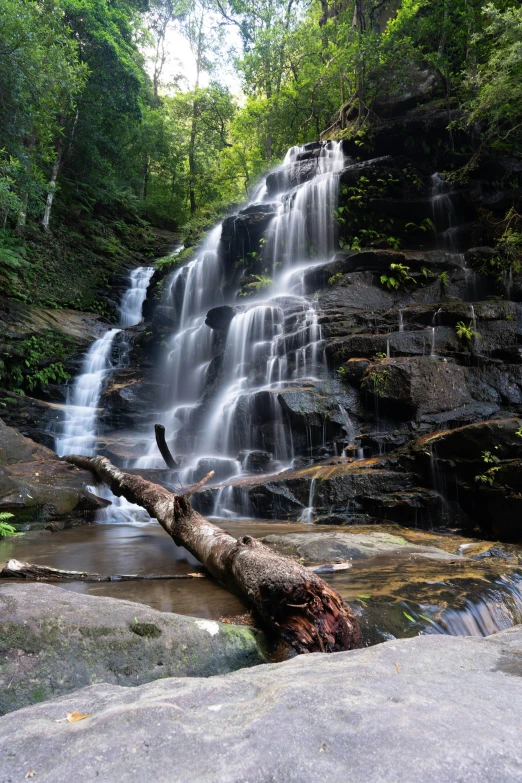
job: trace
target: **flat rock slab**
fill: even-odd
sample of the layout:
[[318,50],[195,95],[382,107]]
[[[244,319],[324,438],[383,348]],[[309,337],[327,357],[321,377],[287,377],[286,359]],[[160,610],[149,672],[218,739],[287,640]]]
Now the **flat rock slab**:
[[156,611],[144,605],[112,598],[88,596],[43,583],[22,584],[0,585],[0,714],[67,693],[89,684],[103,682],[123,686],[135,685],[170,676],[206,676],[225,673],[264,662],[261,634],[246,626],[237,626]]
[[[147,781],[158,783],[348,783],[420,783],[520,783],[522,776],[522,625],[487,639],[432,636],[389,642],[364,650],[328,655],[305,655],[281,664],[262,666],[213,678],[174,678],[129,689],[101,683],[56,700],[24,709],[0,719],[0,753],[3,757],[1,783],[22,780],[31,769],[40,783],[61,783],[68,780],[103,783]],[[92,716],[70,725],[64,719],[74,710]]]
[[265,543],[273,545],[281,552],[301,558],[307,563],[328,563],[351,559],[355,560],[372,558],[382,554],[399,553],[407,555],[414,555],[443,560],[455,560],[464,559],[460,556],[452,554],[436,547],[412,544],[402,537],[380,532],[366,534],[343,532],[312,532],[310,533],[297,533],[282,535],[269,535],[263,539]]

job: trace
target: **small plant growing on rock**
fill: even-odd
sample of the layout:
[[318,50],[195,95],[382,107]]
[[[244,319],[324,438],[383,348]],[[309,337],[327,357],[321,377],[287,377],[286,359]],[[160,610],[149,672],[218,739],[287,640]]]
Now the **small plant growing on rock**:
[[8,523],[7,520],[12,518],[13,514],[6,512],[0,512],[0,538],[8,538],[20,535],[13,526]]
[[390,266],[390,275],[382,274],[379,281],[390,290],[397,290],[402,286],[415,285],[416,283],[415,279],[409,275],[410,267],[400,263],[392,263]]
[[385,359],[387,358],[387,354],[384,352],[378,352],[374,355],[379,359]]
[[[475,480],[477,483],[493,485],[496,473],[500,470],[500,461],[499,457],[488,450],[482,452],[482,458],[485,464],[491,465],[483,474],[475,475]],[[498,450],[498,445],[494,448]]]
[[255,279],[245,285],[245,289],[251,289],[248,291],[241,292],[241,296],[247,296],[250,291],[260,292],[269,288],[272,284],[272,278],[264,275],[259,275],[255,274],[251,276]]
[[328,284],[329,286],[333,286],[336,282],[342,278],[343,274],[340,272],[335,274],[328,279]]
[[385,369],[380,370],[371,373],[370,377],[373,383],[374,387],[375,394],[379,397],[383,397],[386,391],[388,384],[390,375],[389,370]]
[[478,337],[479,333],[473,330],[473,326],[471,321],[468,326],[462,321],[457,322],[455,329],[457,337],[461,340],[471,341],[474,337]]
[[447,271],[442,271],[438,276],[438,277],[441,282],[444,292],[447,292],[449,285],[449,276]]

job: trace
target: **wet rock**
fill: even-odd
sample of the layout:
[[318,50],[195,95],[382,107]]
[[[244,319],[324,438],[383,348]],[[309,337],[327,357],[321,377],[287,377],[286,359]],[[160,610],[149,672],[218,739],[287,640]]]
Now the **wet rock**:
[[54,447],[54,436],[50,430],[64,419],[64,414],[61,406],[33,398],[27,395],[18,394],[4,389],[0,389],[0,414],[5,424],[16,429],[23,435],[30,438],[40,444],[50,448]]
[[393,332],[382,334],[352,334],[332,339],[327,348],[328,354],[332,356],[336,362],[341,362],[351,358],[374,357],[378,354],[387,354],[389,350],[392,357],[396,356],[411,357],[429,357],[433,349],[435,354],[441,356],[454,354],[462,348],[459,344],[455,335],[455,331],[448,327],[437,327],[433,334],[431,328],[414,331]]
[[387,359],[371,365],[366,369],[360,388],[374,398],[383,406],[402,418],[413,419],[424,414],[431,414],[455,409],[470,402],[471,398],[467,388],[468,382],[466,370],[454,364],[434,361],[428,358]]
[[388,169],[393,169],[393,160],[391,156],[387,155],[350,165],[343,170],[340,175],[340,180],[342,184],[352,185],[358,182],[361,176],[373,172],[382,172]]
[[10,712],[30,704],[66,694],[78,688],[100,682],[121,686],[134,686],[157,679],[174,676],[192,676],[207,677],[264,662],[261,635],[250,628],[160,612],[129,601],[84,595],[39,583],[25,585],[0,585],[0,713]]
[[[126,690],[111,684],[99,684],[13,714],[1,720],[0,740],[6,779],[20,780],[33,768],[43,783],[73,779],[79,769],[102,783],[125,783],[150,779],[163,783],[173,780],[172,761],[175,757],[175,778],[200,783],[210,780],[226,783],[282,781],[305,783],[320,780],[345,783],[347,768],[354,779],[377,783],[385,779],[419,783],[419,770],[434,783],[454,783],[456,769],[462,783],[519,783],[521,763],[518,708],[522,697],[522,679],[517,676],[522,648],[522,630],[518,627],[485,639],[455,638],[435,635],[389,642],[367,650],[327,655],[301,656],[279,665],[258,667],[214,678],[172,678]],[[72,726],[61,722],[73,710],[92,716]],[[397,741],[397,726],[403,741]]]
[[238,459],[244,472],[251,473],[268,473],[274,464],[272,458],[272,453],[265,451],[245,451],[238,454]]
[[354,308],[360,310],[366,309],[372,311],[382,309],[388,309],[392,307],[397,297],[382,287],[376,285],[372,272],[356,272],[342,277],[338,284],[330,287],[321,293],[318,300],[320,308],[325,311],[336,308]]
[[420,556],[443,560],[453,560],[460,559],[461,555],[455,555],[433,546],[424,546],[412,544],[402,537],[379,532],[373,533],[314,532],[267,536],[263,539],[265,543],[272,545],[283,553],[302,559],[305,564],[314,564],[343,562],[347,561],[373,558],[380,555],[400,552],[409,556]]
[[215,330],[227,330],[232,320],[238,312],[237,308],[232,307],[228,305],[224,305],[211,309],[207,314],[205,324]]
[[296,162],[280,168],[268,175],[266,182],[267,191],[269,196],[273,197],[307,181],[311,179],[318,173],[319,167],[318,156],[312,155]]
[[407,465],[414,459],[418,470],[431,480],[444,495],[447,501],[457,502],[468,516],[467,527],[477,524],[484,533],[505,541],[518,541],[522,535],[522,500],[519,477],[522,463],[522,418],[508,418],[470,424],[450,431],[433,433],[407,445],[399,458]]
[[467,265],[468,264],[474,268],[479,268],[488,263],[496,256],[496,251],[490,247],[475,247],[467,250],[464,254]]
[[[378,519],[386,519],[400,522],[405,525],[442,524],[440,516],[441,498],[437,492],[418,485],[418,479],[414,474],[391,465],[387,458],[356,462],[346,459],[333,460],[331,464],[326,464],[294,471],[286,471],[269,478],[244,478],[232,479],[228,484],[227,502],[234,512],[239,513],[254,515],[260,518],[284,518],[299,519],[307,508],[313,505],[313,517],[333,514],[348,524],[359,520],[362,513]],[[200,494],[201,510],[212,509],[219,487],[203,490]]]
[[210,471],[214,471],[213,483],[224,480],[234,475],[238,472],[238,462],[232,459],[213,457],[199,459],[196,467],[193,472],[192,481],[195,483],[204,478]]
[[85,488],[92,483],[92,475],[87,471],[80,470],[59,459],[53,451],[23,436],[16,430],[6,426],[0,419],[0,511],[12,513],[14,517],[11,523],[22,529],[41,527],[50,521],[66,526],[93,518],[94,512],[106,506],[107,502],[89,493]]

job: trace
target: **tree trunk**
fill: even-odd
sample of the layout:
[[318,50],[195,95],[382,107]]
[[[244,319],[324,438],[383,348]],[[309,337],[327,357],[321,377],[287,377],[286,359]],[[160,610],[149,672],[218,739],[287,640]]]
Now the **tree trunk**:
[[56,143],[56,154],[55,161],[52,168],[51,176],[42,223],[43,228],[47,231],[49,228],[50,218],[57,182],[58,176],[60,171],[62,159],[62,150],[63,142],[61,132],[59,132]]
[[160,424],[154,424],[155,432],[155,437],[157,445],[161,455],[169,469],[175,470],[179,467],[178,463],[174,459],[166,442],[165,433],[165,427]]
[[89,457],[73,455],[65,458],[69,462],[82,468],[91,470],[110,487],[113,493],[145,508],[161,525],[177,544],[186,547],[215,578],[231,589],[242,594],[256,611],[262,626],[282,638],[299,653],[312,652],[331,652],[361,647],[360,631],[357,619],[336,591],[315,574],[293,560],[275,552],[261,542],[249,536],[243,536],[236,540],[232,535],[209,522],[192,508],[188,498],[204,483],[205,479],[183,495],[175,495],[162,487],[137,476],[122,472],[103,457]]

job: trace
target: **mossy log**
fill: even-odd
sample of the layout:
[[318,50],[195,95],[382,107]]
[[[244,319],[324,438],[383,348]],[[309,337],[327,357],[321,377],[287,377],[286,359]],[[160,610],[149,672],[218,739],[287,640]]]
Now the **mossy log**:
[[145,508],[174,540],[177,545],[183,546],[201,562],[209,573],[230,589],[242,595],[255,611],[263,627],[288,643],[299,653],[314,652],[330,652],[353,649],[361,646],[360,628],[355,616],[336,591],[315,574],[290,558],[277,553],[261,542],[249,536],[243,536],[238,539],[208,521],[192,508],[189,497],[206,482],[212,473],[182,495],[177,495],[139,476],[123,472],[106,458],[71,455],[65,458],[71,464],[93,471],[98,478],[109,486],[113,493]]

